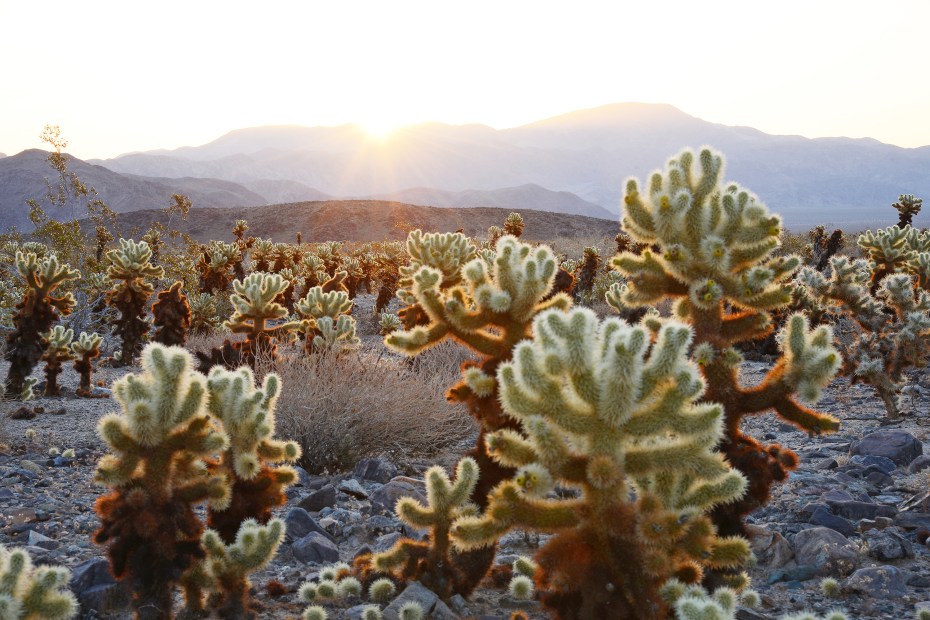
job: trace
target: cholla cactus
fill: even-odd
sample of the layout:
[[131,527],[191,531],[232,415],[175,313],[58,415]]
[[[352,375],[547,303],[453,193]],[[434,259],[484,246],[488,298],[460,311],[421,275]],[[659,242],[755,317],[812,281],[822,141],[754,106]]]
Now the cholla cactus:
[[652,174],[647,195],[642,194],[635,179],[627,181],[623,229],[637,241],[657,246],[659,252],[623,253],[613,259],[613,266],[629,278],[622,300],[629,307],[643,306],[670,297],[676,300],[675,313],[692,324],[695,331],[695,355],[708,385],[705,399],[723,405],[725,436],[721,449],[727,460],[749,480],[748,492],[741,500],[716,507],[712,517],[722,535],[743,534],[742,517],[767,502],[772,484],[785,480],[789,471],[797,466],[797,455],[777,444],[764,445],[740,429],[742,417],[774,410],[781,418],[810,433],[837,430],[838,420],[813,410],[797,401],[816,402],[821,388],[831,380],[841,363],[828,326],[811,329],[803,315],[789,316],[782,340],[782,358],[757,387],[742,387],[737,374],[742,360],[734,345],[766,336],[771,330],[770,311],[787,305],[791,299],[790,277],[799,265],[798,257],[771,255],[778,246],[781,223],[755,196],[735,183],[723,183],[724,157],[705,147],[697,157],[688,149],[670,161],[665,171]]
[[217,309],[216,298],[212,295],[205,293],[196,293],[187,298],[191,314],[190,323],[190,332],[197,334],[206,334],[211,333],[219,326],[220,322]]
[[201,257],[196,266],[199,273],[201,292],[212,294],[228,289],[233,277],[241,270],[242,250],[238,244],[219,241],[210,241],[209,245],[203,249]]
[[843,374],[872,386],[884,403],[888,417],[894,419],[899,417],[898,394],[904,381],[904,372],[907,368],[924,366],[926,354],[930,349],[930,293],[914,287],[912,277],[905,273],[888,275],[880,282],[875,295],[870,294],[869,286],[874,267],[862,260],[851,261],[846,257],[833,257],[832,273],[829,278],[814,270],[806,269],[799,274],[798,280],[801,284],[801,298],[820,312],[826,310],[840,316],[847,317],[856,323],[860,332],[852,339],[844,339],[837,343],[843,359]]
[[151,250],[144,241],[138,243],[131,239],[119,239],[120,248],[109,251],[106,256],[110,264],[107,273],[111,280],[117,282],[108,294],[108,304],[121,312],[116,322],[114,333],[122,338],[121,356],[118,361],[122,364],[131,364],[139,354],[147,335],[150,325],[145,319],[147,299],[154,291],[153,285],[145,280],[149,278],[160,278],[164,276],[164,268],[150,264]]
[[0,620],[68,620],[77,614],[78,606],[75,597],[68,589],[70,571],[62,567],[41,565],[35,568],[28,553],[22,549],[8,549],[0,544]]
[[179,281],[173,284],[169,289],[160,292],[157,296],[158,301],[152,305],[153,322],[156,327],[154,341],[167,346],[182,346],[186,343],[188,330],[191,325],[191,309],[189,305],[187,296],[181,291],[183,283]]
[[[747,542],[740,537],[718,538],[706,512],[741,495],[747,483],[714,449],[722,434],[720,405],[698,403],[705,386],[698,369],[686,356],[693,334],[687,326],[671,322],[660,327],[653,344],[649,330],[613,318],[602,322],[587,308],[567,312],[549,311],[538,316],[533,324],[534,340],[518,343],[511,361],[501,365],[496,375],[506,413],[521,422],[527,438],[511,430],[501,430],[487,437],[492,456],[504,465],[518,468],[516,477],[495,487],[484,515],[458,519],[451,530],[455,545],[466,549],[488,544],[515,527],[556,533],[537,556],[536,583],[544,604],[555,611],[558,618],[663,618],[659,589],[673,575],[692,583],[701,581],[704,568],[736,568],[750,556]],[[558,482],[581,488],[581,498],[565,499],[546,497]]]
[[[249,575],[262,569],[272,560],[284,537],[285,531],[284,523],[278,519],[273,519],[265,525],[260,525],[254,520],[250,519],[243,522],[235,536],[235,542],[228,545],[218,533],[210,529],[205,531],[201,540],[206,554],[202,571],[198,577],[202,576],[202,589],[210,593],[207,605],[218,612],[220,618],[243,619],[252,617],[249,607]],[[196,589],[189,586],[186,591],[188,609],[199,610]]]
[[[549,308],[567,309],[572,302],[564,295],[548,297],[556,271],[556,259],[548,247],[534,248],[509,236],[499,239],[492,264],[476,254],[474,246],[461,234],[425,234],[414,230],[406,240],[411,263],[402,269],[406,288],[397,295],[409,305],[400,313],[407,329],[389,334],[385,341],[389,348],[412,356],[449,339],[459,342],[479,356],[480,360],[463,364],[461,381],[450,389],[446,396],[452,401],[465,403],[482,427],[475,448],[468,453],[478,464],[480,477],[470,499],[480,507],[486,506],[488,493],[499,482],[513,475],[513,469],[492,460],[487,453],[485,434],[504,428],[517,429],[519,425],[501,411],[495,377],[498,364],[508,359],[515,344],[528,336],[533,317]],[[460,580],[457,593],[467,595],[488,570],[494,555],[494,547],[488,547],[452,557],[457,569],[469,574]],[[415,314],[422,317],[407,323]]]
[[328,274],[325,271],[325,265],[322,259],[314,254],[306,254],[301,259],[297,266],[297,271],[303,278],[303,290],[308,290],[315,286],[319,286],[329,278]]
[[164,243],[161,231],[155,227],[150,227],[150,228],[141,240],[147,243],[152,252],[151,257],[151,261],[154,263],[158,263],[160,259],[160,251]]
[[417,580],[444,599],[457,592],[470,589],[470,574],[462,571],[454,558],[450,556],[450,542],[449,533],[452,523],[456,518],[474,511],[474,507],[469,500],[478,479],[478,465],[472,458],[465,458],[458,462],[454,484],[441,467],[435,466],[427,470],[425,477],[428,504],[424,506],[415,499],[405,497],[398,500],[395,511],[400,519],[413,528],[430,532],[428,543],[405,538],[397,541],[391,549],[373,556],[372,563],[376,570],[393,574],[398,578],[405,581]]
[[506,219],[502,231],[504,235],[509,235],[517,238],[521,237],[525,227],[524,221],[521,215],[516,212],[511,212]]
[[898,197],[897,203],[890,205],[899,212],[899,220],[898,227],[912,226],[912,217],[918,214],[922,206],[922,199],[911,194],[903,194]]
[[585,247],[583,253],[583,258],[581,263],[575,272],[575,283],[574,292],[576,301],[583,295],[592,290],[597,273],[601,265],[600,253],[596,247]]
[[930,288],[930,250],[930,232],[918,230],[909,226],[902,228],[895,226],[875,231],[868,230],[858,238],[857,242],[864,252],[869,262],[871,271],[870,289],[873,294],[878,290],[879,283],[887,276],[896,273],[906,273],[916,275],[918,279],[918,286],[926,290]]
[[60,388],[56,380],[62,369],[62,364],[75,358],[70,347],[73,339],[73,329],[66,329],[60,325],[56,325],[44,337],[48,344],[42,358],[45,363],[46,386],[44,392],[46,396],[60,396]]
[[322,287],[318,286],[310,289],[304,298],[297,302],[296,309],[302,318],[300,328],[305,337],[305,347],[308,354],[316,350],[331,350],[337,347],[343,348],[357,346],[360,342],[356,335],[356,324],[354,318],[347,316],[353,305],[348,293],[342,291],[324,292]]
[[379,315],[379,331],[380,335],[385,336],[392,332],[402,329],[402,324],[398,316],[392,313],[386,312],[381,312]]
[[295,309],[295,304],[294,295],[295,295],[297,279],[293,269],[289,267],[282,269],[278,272],[286,283],[286,287],[284,289],[275,300],[279,304],[283,305],[289,314],[293,314]]
[[113,384],[113,393],[123,410],[123,414],[110,414],[101,419],[97,431],[114,453],[100,459],[95,476],[97,482],[113,490],[97,500],[96,509],[102,525],[93,538],[98,544],[108,544],[112,572],[116,578],[128,581],[134,593],[135,608],[153,607],[158,617],[171,617],[173,586],[203,553],[199,543],[203,527],[193,508],[205,500],[228,504],[229,485],[223,476],[210,474],[204,460],[228,447],[228,438],[215,428],[205,407],[206,379],[193,371],[191,356],[181,348],[150,344],[142,353],[143,373],[126,375]]
[[230,299],[234,309],[232,316],[224,324],[231,332],[245,334],[246,340],[231,345],[240,352],[241,362],[254,366],[257,355],[264,354],[274,357],[276,352],[276,340],[290,340],[300,324],[290,321],[271,326],[268,321],[277,321],[287,316],[287,310],[274,300],[289,284],[280,275],[258,272],[248,275],[244,281],[235,280],[233,284],[235,292]]
[[255,272],[269,272],[271,264],[271,254],[274,249],[273,241],[260,238],[256,238],[250,249],[251,269]]
[[6,381],[5,393],[7,397],[18,398],[23,394],[30,391],[26,380],[39,361],[47,344],[43,334],[48,332],[60,316],[68,316],[76,303],[71,293],[55,295],[56,289],[66,283],[80,278],[80,273],[66,264],[60,264],[53,254],[40,260],[35,253],[24,253],[17,251],[15,262],[18,273],[25,279],[26,289],[22,299],[16,306],[17,311],[13,319],[14,330],[7,338],[7,349],[4,356],[10,364]]
[[[699,587],[689,587],[676,580],[671,580],[664,589],[663,595],[669,603],[674,606],[675,616],[678,620],[738,620],[738,604],[749,608],[756,607],[758,603],[758,594],[749,589],[739,593],[727,588],[721,588],[710,594]],[[779,620],[848,620],[848,616],[840,610],[832,610],[822,616],[811,612],[803,612],[781,616]]]
[[71,349],[75,357],[73,368],[78,372],[80,377],[79,386],[76,392],[78,396],[90,397],[92,388],[91,377],[93,370],[93,360],[100,356],[100,346],[102,342],[102,337],[96,333],[88,334],[82,331],[77,341],[71,343]]
[[267,374],[261,387],[254,387],[254,378],[250,369],[244,367],[232,372],[215,366],[208,376],[209,411],[222,425],[229,438],[229,446],[221,455],[217,468],[230,481],[231,489],[228,505],[215,505],[210,507],[208,524],[227,543],[232,543],[240,524],[251,517],[262,524],[269,523],[272,509],[285,503],[284,490],[297,480],[296,470],[288,466],[274,464],[297,461],[301,453],[297,444],[273,439],[275,428],[275,407],[279,393],[280,381],[274,373]]

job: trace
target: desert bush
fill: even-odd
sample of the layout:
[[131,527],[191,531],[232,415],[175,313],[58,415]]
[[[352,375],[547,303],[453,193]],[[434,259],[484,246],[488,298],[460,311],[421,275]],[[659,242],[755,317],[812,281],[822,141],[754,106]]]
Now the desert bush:
[[[338,471],[353,467],[359,459],[383,453],[395,460],[413,459],[457,449],[463,441],[475,434],[477,428],[467,417],[460,406],[448,403],[444,396],[445,389],[458,370],[455,355],[448,353],[424,360],[414,367],[402,360],[379,351],[363,350],[347,354],[324,350],[310,358],[289,350],[281,356],[286,359],[273,367],[287,387],[278,400],[278,426],[280,434],[298,442],[303,449],[301,465],[311,472]],[[258,374],[269,368],[267,361],[259,365]]]

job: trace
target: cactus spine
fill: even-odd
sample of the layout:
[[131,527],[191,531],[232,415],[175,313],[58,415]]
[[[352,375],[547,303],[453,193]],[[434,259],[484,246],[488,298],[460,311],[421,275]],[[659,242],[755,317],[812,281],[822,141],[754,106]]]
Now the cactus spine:
[[[533,325],[533,340],[518,343],[511,361],[501,364],[496,375],[505,412],[521,421],[526,437],[512,430],[500,430],[487,437],[493,458],[517,470],[515,477],[495,487],[484,515],[458,519],[452,529],[454,544],[465,549],[491,543],[513,527],[556,533],[537,556],[536,582],[543,603],[560,618],[663,618],[664,609],[658,590],[670,577],[678,576],[692,583],[700,581],[704,568],[736,568],[749,557],[748,545],[741,537],[719,538],[705,512],[741,496],[747,482],[714,449],[722,434],[722,410],[718,405],[698,403],[705,386],[698,369],[686,356],[693,332],[686,326],[671,322],[660,327],[654,320],[645,326],[631,326],[618,319],[599,320],[589,309],[575,309],[567,313],[551,310],[538,316]],[[579,499],[563,499],[546,497],[558,482],[582,489]],[[653,342],[650,330],[658,330]]]
[[749,192],[734,183],[723,183],[724,161],[722,156],[705,147],[697,157],[687,149],[671,160],[664,172],[654,172],[644,194],[635,179],[627,181],[622,227],[635,241],[657,246],[658,251],[620,254],[612,260],[615,268],[630,278],[621,301],[634,308],[669,297],[677,300],[675,313],[692,324],[695,331],[695,351],[708,387],[705,399],[723,405],[725,438],[720,448],[732,465],[749,479],[748,491],[741,501],[717,506],[713,520],[723,535],[743,534],[742,517],[767,502],[772,484],[785,480],[788,471],[797,466],[797,455],[777,444],[765,445],[740,431],[741,418],[771,410],[798,427],[811,432],[836,430],[838,422],[799,403],[796,396],[813,403],[819,396],[820,388],[831,380],[841,362],[828,327],[811,330],[802,314],[788,318],[782,345],[782,358],[757,387],[741,387],[737,372],[742,359],[733,345],[765,336],[771,329],[770,311],[788,305],[792,286],[787,282],[799,264],[799,258],[771,256],[779,242],[781,222]]
[[209,474],[205,460],[228,445],[228,438],[215,428],[205,408],[206,384],[204,377],[193,371],[191,356],[181,348],[151,344],[142,352],[143,373],[126,375],[113,384],[113,394],[124,412],[101,418],[97,431],[114,452],[99,460],[95,478],[98,483],[110,487],[111,492],[97,499],[96,510],[102,525],[95,535],[95,542],[108,545],[112,571],[115,577],[128,580],[133,590],[137,618],[171,618],[173,586],[203,553],[199,541],[204,528],[194,511],[194,506],[206,500],[222,504],[228,502],[229,486],[223,477]]
[[26,290],[22,300],[16,305],[17,311],[13,319],[15,329],[7,338],[7,349],[4,358],[11,363],[6,380],[5,393],[7,397],[19,398],[35,382],[26,380],[39,361],[47,344],[43,334],[48,333],[60,316],[66,316],[72,312],[75,301],[70,292],[55,296],[56,289],[67,282],[78,279],[81,274],[66,264],[60,264],[54,255],[40,259],[32,252],[23,253],[18,251],[15,259],[16,269],[25,282]]
[[154,291],[154,287],[147,279],[164,277],[164,271],[162,267],[150,264],[152,252],[147,243],[143,241],[138,243],[131,239],[119,239],[120,248],[109,251],[106,256],[110,264],[107,273],[110,279],[119,282],[108,292],[108,304],[121,312],[113,332],[122,338],[122,354],[119,363],[130,364],[138,357],[149,330],[149,323],[145,320],[147,300]]
[[63,567],[43,566],[34,567],[28,553],[22,549],[8,549],[0,544],[0,617],[4,620],[68,620],[77,614],[78,606],[75,597],[68,589],[70,571]]

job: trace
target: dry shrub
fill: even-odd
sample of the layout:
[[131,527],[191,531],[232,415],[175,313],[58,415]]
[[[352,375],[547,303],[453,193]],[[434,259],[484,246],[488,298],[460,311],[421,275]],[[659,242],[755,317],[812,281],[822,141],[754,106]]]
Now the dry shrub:
[[[282,390],[277,409],[277,436],[298,441],[303,450],[302,467],[313,473],[351,469],[361,458],[383,455],[399,465],[421,458],[428,458],[444,452],[457,452],[463,441],[474,437],[478,429],[463,406],[447,403],[444,392],[457,378],[459,365],[464,357],[455,346],[439,347],[411,361],[394,355],[378,346],[341,354],[330,352],[306,356],[290,348],[283,351],[280,360],[272,366],[282,379]],[[258,374],[262,375],[271,367],[267,362],[259,364]]]

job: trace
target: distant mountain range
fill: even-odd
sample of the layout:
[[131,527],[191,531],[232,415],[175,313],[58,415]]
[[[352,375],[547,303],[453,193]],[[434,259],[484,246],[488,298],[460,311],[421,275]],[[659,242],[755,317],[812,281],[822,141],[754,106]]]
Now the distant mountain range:
[[[238,129],[202,146],[127,154],[108,160],[91,160],[83,170],[99,176],[99,182],[87,179],[116,210],[125,211],[166,206],[171,193],[188,193],[196,206],[255,206],[264,204],[351,198],[379,198],[444,207],[496,206],[514,210],[535,209],[616,219],[626,177],[645,177],[684,147],[708,144],[724,152],[728,160],[727,176],[752,190],[793,229],[804,229],[823,222],[851,230],[894,223],[897,214],[888,206],[903,192],[930,197],[930,147],[906,149],[867,139],[773,136],[748,127],[732,127],[699,120],[669,105],[625,103],[574,112],[511,129],[498,130],[482,125],[420,124],[398,130],[386,140],[375,139],[358,126],[318,127],[280,126]],[[0,160],[0,226],[25,220],[24,199],[44,194],[42,153],[28,151]],[[930,208],[915,219],[918,225],[930,226]],[[22,159],[32,152],[28,172]]]

